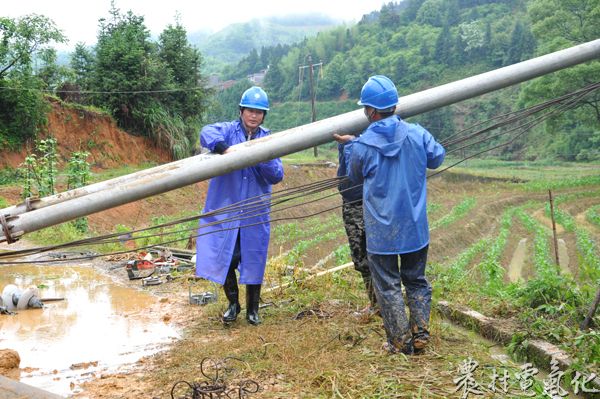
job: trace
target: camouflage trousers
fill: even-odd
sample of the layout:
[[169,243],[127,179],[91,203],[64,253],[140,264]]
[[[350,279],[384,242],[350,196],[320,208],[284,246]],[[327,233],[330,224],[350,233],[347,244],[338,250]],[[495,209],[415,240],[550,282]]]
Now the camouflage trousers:
[[367,294],[372,307],[375,307],[377,302],[373,288],[366,247],[366,238],[364,224],[362,202],[351,203],[344,201],[342,208],[342,215],[351,253],[351,258],[354,264],[354,268],[360,273],[364,282]]
[[[369,253],[369,259],[375,291],[380,308],[388,341],[392,345],[400,347],[409,339],[428,339],[429,334],[428,327],[430,315],[432,288],[425,276],[425,271],[427,260],[428,245],[422,249],[411,253],[396,255],[381,255]],[[402,289],[404,285],[409,311],[409,317],[407,319]]]

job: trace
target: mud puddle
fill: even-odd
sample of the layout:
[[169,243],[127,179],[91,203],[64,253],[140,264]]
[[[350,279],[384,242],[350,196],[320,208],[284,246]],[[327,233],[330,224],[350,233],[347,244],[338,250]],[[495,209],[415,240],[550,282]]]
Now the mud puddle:
[[33,285],[39,288],[41,298],[65,298],[60,301],[45,301],[44,309],[31,309],[20,311],[15,315],[0,315],[0,349],[15,349],[21,357],[19,381],[64,396],[79,392],[79,383],[107,372],[114,372],[134,363],[143,357],[157,352],[179,337],[179,331],[161,320],[160,301],[148,293],[119,286],[108,276],[102,273],[89,264],[74,265],[48,266],[20,265],[0,267],[0,290],[8,284],[15,284],[22,290]]

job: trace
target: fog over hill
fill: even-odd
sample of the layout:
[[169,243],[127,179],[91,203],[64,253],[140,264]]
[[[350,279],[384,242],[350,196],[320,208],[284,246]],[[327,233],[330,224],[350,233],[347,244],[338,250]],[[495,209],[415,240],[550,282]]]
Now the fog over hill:
[[291,44],[301,41],[306,37],[314,36],[320,31],[340,25],[344,22],[319,13],[310,13],[257,19],[253,19],[247,22],[232,24],[213,34],[208,33],[204,31],[188,32],[188,39],[192,45],[198,47],[204,56],[213,58],[223,63],[234,63],[238,61],[254,49],[258,50],[262,47],[273,46],[280,44]]

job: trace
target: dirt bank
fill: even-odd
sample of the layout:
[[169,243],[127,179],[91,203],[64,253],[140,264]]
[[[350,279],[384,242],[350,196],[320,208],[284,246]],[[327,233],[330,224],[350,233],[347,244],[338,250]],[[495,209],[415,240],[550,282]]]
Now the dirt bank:
[[[115,121],[107,115],[92,111],[65,107],[55,100],[50,102],[51,109],[47,116],[48,122],[41,130],[39,139],[43,139],[51,136],[57,139],[60,161],[64,162],[70,158],[72,152],[81,151],[86,151],[90,153],[90,162],[95,169],[104,169],[118,167],[125,165],[137,165],[147,162],[163,163],[172,160],[169,152],[156,146],[147,138],[134,136],[118,128]],[[0,168],[17,168],[35,147],[34,141],[30,141],[19,151],[14,152],[8,151],[0,152]]]

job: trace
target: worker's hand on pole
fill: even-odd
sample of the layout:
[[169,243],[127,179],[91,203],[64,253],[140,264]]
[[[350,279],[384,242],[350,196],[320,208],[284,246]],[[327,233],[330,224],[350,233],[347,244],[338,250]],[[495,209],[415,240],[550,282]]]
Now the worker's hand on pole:
[[343,144],[344,144],[356,138],[352,135],[342,135],[334,134],[333,137],[338,143]]

